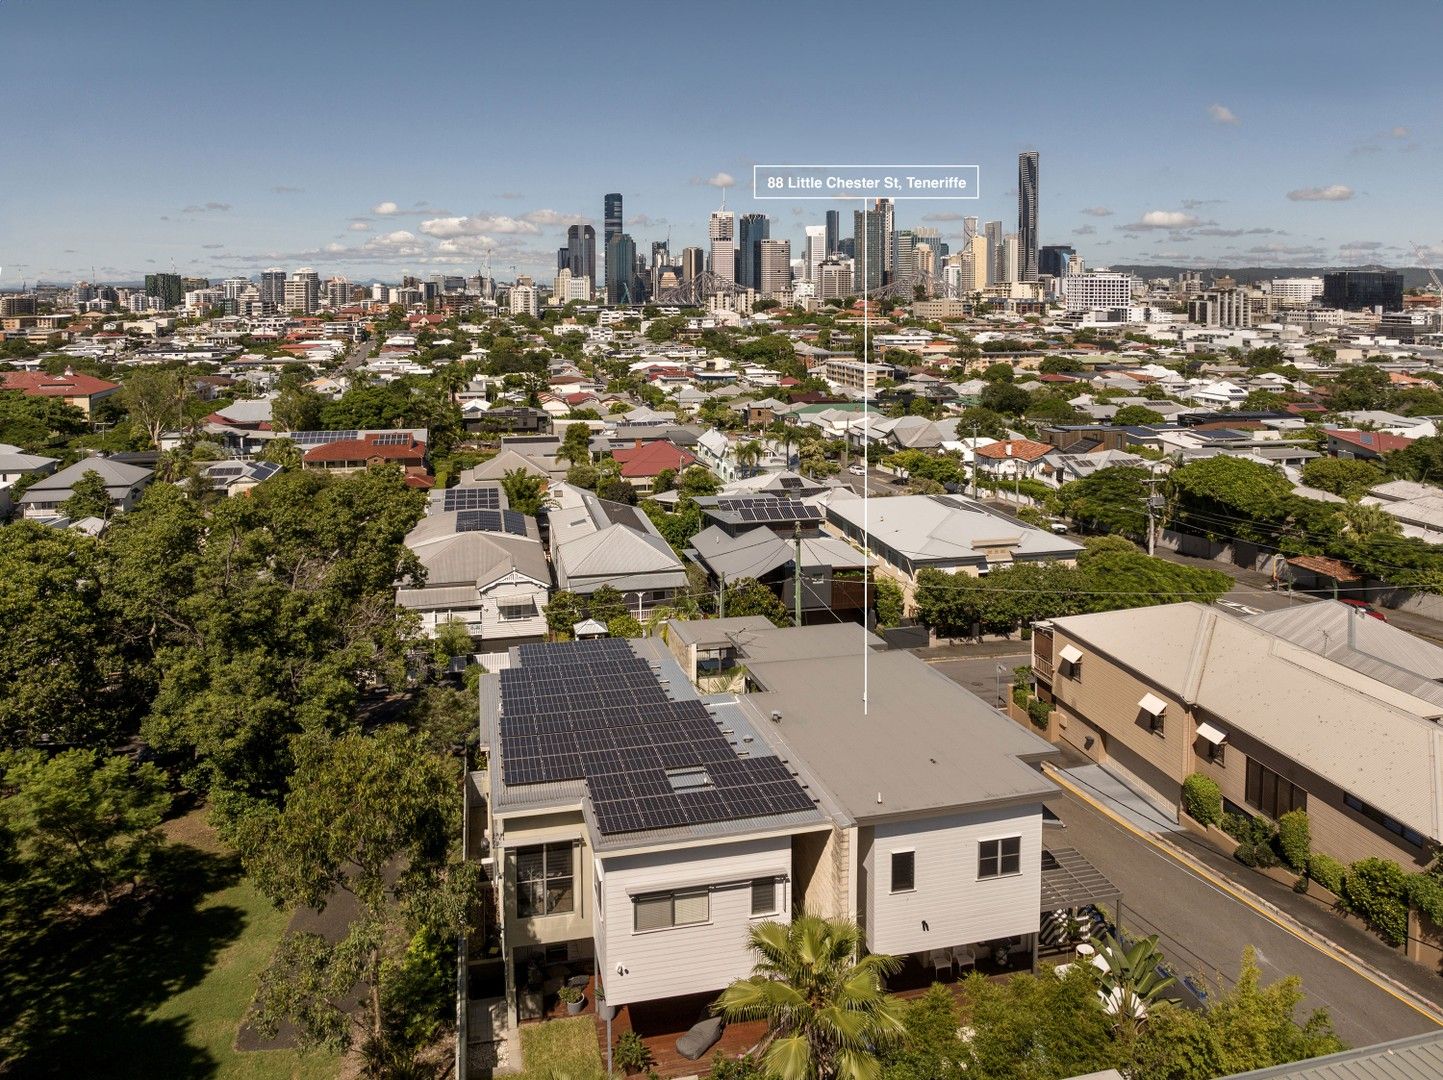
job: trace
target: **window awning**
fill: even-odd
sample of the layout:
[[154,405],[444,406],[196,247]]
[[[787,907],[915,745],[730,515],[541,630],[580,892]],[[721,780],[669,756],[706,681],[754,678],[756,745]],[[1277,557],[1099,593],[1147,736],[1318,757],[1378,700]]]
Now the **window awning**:
[[1081,659],[1083,654],[1076,646],[1068,644],[1060,650],[1059,657],[1061,662],[1069,664],[1077,664]]
[[1197,728],[1197,735],[1215,746],[1220,746],[1226,742],[1227,736],[1225,732],[1206,722],[1201,722]]
[[1166,702],[1149,692],[1142,697],[1138,704],[1140,709],[1153,716],[1158,717],[1163,715],[1166,707]]

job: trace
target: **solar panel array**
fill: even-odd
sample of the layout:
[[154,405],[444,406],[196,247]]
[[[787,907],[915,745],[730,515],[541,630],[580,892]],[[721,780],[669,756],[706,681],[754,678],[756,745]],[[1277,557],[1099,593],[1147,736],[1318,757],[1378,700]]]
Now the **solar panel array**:
[[367,437],[373,445],[408,445],[412,442],[414,437],[410,431],[389,431]]
[[500,509],[500,489],[493,487],[446,488],[443,495],[442,511],[465,510],[477,510],[481,509],[496,510]]
[[730,499],[718,500],[716,510],[735,514],[743,521],[763,523],[820,521],[821,513],[816,507],[795,499],[779,498],[753,498],[749,499]]
[[303,447],[312,447],[339,441],[351,441],[359,438],[359,430],[341,430],[339,431],[304,431],[285,433],[281,436],[289,439]]
[[[503,777],[509,786],[585,779],[600,832],[612,834],[752,818],[810,810],[815,805],[781,761],[771,757],[740,758],[699,700],[671,700],[650,664],[618,638],[519,646],[521,665],[500,672],[501,702],[500,736]],[[711,781],[707,786],[677,792],[668,778],[668,770],[703,767]]]
[[501,532],[521,536],[527,535],[525,516],[513,511],[489,510],[477,510],[462,510],[457,513],[455,531],[459,533],[468,532]]

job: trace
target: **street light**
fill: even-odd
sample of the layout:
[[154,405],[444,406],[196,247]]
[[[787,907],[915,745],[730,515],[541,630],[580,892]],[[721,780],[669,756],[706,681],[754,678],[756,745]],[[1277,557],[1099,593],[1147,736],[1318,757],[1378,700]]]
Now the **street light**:
[[997,662],[996,666],[996,684],[997,706],[1000,711],[1003,707],[1004,701],[1002,691],[1002,678],[1005,668],[1003,664]]

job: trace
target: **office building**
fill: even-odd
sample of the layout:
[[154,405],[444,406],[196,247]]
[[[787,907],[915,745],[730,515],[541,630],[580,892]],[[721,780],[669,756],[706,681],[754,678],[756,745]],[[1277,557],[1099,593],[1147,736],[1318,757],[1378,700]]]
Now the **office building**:
[[961,288],[964,293],[980,293],[987,287],[990,262],[988,239],[983,235],[973,233],[961,254]]
[[1020,241],[1017,234],[1007,234],[1003,239],[1002,250],[999,269],[999,283],[1015,283],[1021,281]]
[[948,245],[943,241],[939,231],[935,228],[927,227],[920,227],[913,230],[914,238],[914,250],[917,245],[926,244],[930,249],[935,264],[939,266],[948,253]]
[[1042,247],[1039,252],[1038,267],[1039,274],[1059,278],[1066,275],[1070,257],[1075,254],[1075,249],[1068,245],[1048,245]]
[[1285,306],[1304,306],[1323,295],[1323,279],[1319,277],[1302,277],[1298,278],[1275,278],[1270,281],[1270,292],[1276,305]]
[[309,266],[298,270],[286,280],[284,285],[282,309],[288,313],[298,311],[305,315],[312,315],[319,306],[321,284],[318,273]]
[[962,245],[964,249],[968,246],[973,238],[979,235],[978,228],[978,218],[974,216],[966,216],[963,220]]
[[1126,310],[1131,304],[1135,279],[1131,274],[1094,271],[1078,275],[1068,275],[1061,280],[1061,289],[1067,312],[1072,313],[1084,313],[1096,310]]
[[825,256],[831,256],[837,253],[840,236],[840,212],[836,210],[827,210],[825,217]]
[[577,223],[568,227],[566,253],[568,258],[565,267],[569,270],[573,280],[582,277],[595,281],[596,272],[596,240],[594,228],[590,225]]
[[619,193],[611,193],[604,196],[604,226],[603,243],[608,249],[613,238],[621,233],[623,228],[623,196]]
[[892,252],[891,269],[892,276],[888,278],[888,283],[895,281],[905,281],[913,279],[916,275],[914,256],[916,237],[913,230],[907,229],[893,233],[890,240]]
[[345,277],[335,276],[327,281],[325,287],[326,305],[333,310],[346,306],[351,302],[352,288],[351,284]]
[[[1234,287],[1204,291],[1188,299],[1188,314],[1189,322],[1207,326],[1235,328],[1251,328],[1254,324],[1254,296],[1249,289]],[[1259,292],[1256,297],[1265,314],[1267,297]]]
[[736,271],[735,279],[740,286],[760,291],[761,252],[760,243],[769,237],[769,220],[764,213],[748,213],[741,216],[737,222]]
[[817,272],[815,293],[818,300],[843,299],[852,294],[854,286],[852,260],[834,257],[823,261],[818,267]]
[[894,256],[892,237],[895,230],[895,205],[892,200],[880,198],[875,201],[874,211],[880,218],[880,244],[878,249],[882,254],[883,283],[887,283],[894,279],[896,271],[893,260]]
[[159,299],[162,308],[167,310],[180,307],[184,293],[181,277],[177,274],[167,273],[146,274],[144,281],[145,295]]
[[710,214],[709,227],[710,254],[709,259],[711,272],[727,281],[736,281],[735,217],[732,212],[721,209]]
[[1402,308],[1403,277],[1399,272],[1385,271],[1346,270],[1325,274],[1322,296],[1323,306],[1356,311],[1380,309],[1384,311],[1396,311]]
[[1003,227],[1001,221],[987,221],[984,225],[984,234],[990,261],[986,269],[986,286],[1004,281],[1002,270],[1003,250]]
[[1036,151],[1020,153],[1018,168],[1018,208],[1019,278],[1013,279],[1032,283],[1037,280],[1039,271],[1038,220],[1038,182],[1039,156]]
[[807,226],[805,230],[806,240],[805,263],[806,269],[805,276],[807,280],[815,283],[818,279],[817,269],[830,253],[827,249],[827,226]]
[[837,248],[835,254],[839,257],[850,260],[854,258],[856,253],[856,247],[855,238],[851,236],[840,237],[837,242]]
[[783,239],[768,239],[759,242],[759,271],[756,289],[765,296],[776,298],[789,292],[791,277],[790,252],[790,241]]
[[613,305],[628,305],[636,302],[634,282],[636,254],[634,242],[628,233],[619,232],[607,243],[606,256],[606,302]]
[[879,209],[853,211],[854,234],[853,241],[855,254],[853,260],[854,279],[853,291],[858,294],[868,295],[881,288],[884,282],[885,217]]
[[702,248],[694,246],[688,246],[683,249],[681,256],[682,278],[683,282],[691,282],[703,272],[704,266],[705,254]]
[[562,246],[557,249],[556,268],[559,271],[565,269],[569,270],[569,250],[567,246]]

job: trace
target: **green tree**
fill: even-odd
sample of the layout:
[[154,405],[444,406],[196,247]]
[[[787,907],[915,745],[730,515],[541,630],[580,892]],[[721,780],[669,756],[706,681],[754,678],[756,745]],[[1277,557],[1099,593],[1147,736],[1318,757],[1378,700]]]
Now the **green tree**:
[[1165,417],[1159,412],[1140,405],[1128,405],[1119,408],[1113,418],[1112,423],[1118,426],[1140,426],[1153,425],[1165,423]]
[[753,578],[740,578],[727,583],[725,590],[725,610],[728,617],[755,615],[765,616],[778,626],[792,626],[791,612],[771,588]]
[[1147,523],[1146,501],[1149,494],[1147,469],[1128,466],[1115,466],[1100,470],[1080,479],[1066,484],[1058,491],[1057,502],[1060,510],[1082,529],[1103,534],[1122,536],[1141,541],[1146,539]]
[[608,635],[615,638],[639,638],[644,636],[644,628],[634,615],[628,613],[612,617],[606,623]]
[[574,466],[580,464],[590,464],[592,460],[590,449],[591,430],[585,422],[567,424],[564,436],[556,455],[558,459],[567,461]]
[[1115,1040],[1110,1019],[1099,1006],[1096,981],[1087,969],[1077,964],[1064,977],[1019,975],[995,984],[976,974],[966,979],[963,1005],[973,1031],[960,1058],[968,1080],[1061,1080],[1117,1066],[1122,1055]]
[[630,482],[616,474],[605,474],[598,478],[595,491],[598,497],[609,501],[622,503],[630,505],[636,505],[638,498],[636,490]]
[[569,638],[575,625],[586,618],[584,600],[576,593],[566,590],[559,590],[553,594],[543,611],[550,633],[559,638]]
[[[309,932],[288,932],[262,977],[256,1000],[257,1027],[273,1037],[282,1023],[294,1023],[301,1045],[342,1049],[358,1044],[370,1076],[411,1076],[419,1046],[414,1040],[418,1026],[391,1011],[408,997],[387,993],[387,974],[404,961],[419,931],[450,938],[465,927],[468,906],[478,894],[477,866],[456,859],[455,768],[430,754],[418,738],[392,726],[370,736],[354,734],[308,743],[300,753],[294,781],[281,807],[258,807],[242,819],[236,834],[244,865],[259,887],[278,907],[323,909],[344,893],[352,897],[355,912],[337,941]],[[344,1004],[359,983],[363,1007],[353,1012]],[[444,949],[436,959],[444,972],[448,958]]]
[[160,843],[159,825],[170,804],[163,773],[150,763],[135,765],[125,756],[104,756],[97,750],[73,749],[48,758],[38,751],[14,753],[3,763],[5,784],[13,793],[0,804],[0,811],[10,832],[19,840],[18,849],[34,880],[43,881],[47,892],[62,899],[114,901],[123,886],[140,884]]
[[74,521],[86,517],[108,518],[113,507],[104,478],[95,469],[85,471],[79,479],[72,485],[71,495],[60,504],[61,513]]
[[980,406],[992,412],[1014,417],[1022,415],[1028,408],[1031,403],[1031,396],[1024,390],[1008,381],[996,381],[990,383],[983,391],[979,399]]
[[1355,459],[1320,457],[1307,462],[1302,469],[1303,484],[1346,498],[1358,498],[1386,479],[1381,468],[1371,462]]
[[132,370],[126,377],[118,396],[132,422],[145,433],[150,445],[159,448],[161,433],[180,427],[184,415],[186,403],[193,393],[191,381],[183,370],[143,367]]
[[707,496],[716,494],[720,489],[720,482],[717,477],[704,467],[699,465],[692,465],[679,474],[677,482],[677,490],[685,497]]
[[900,585],[892,578],[882,575],[878,575],[873,578],[873,586],[875,593],[875,604],[878,624],[882,627],[888,628],[900,625],[904,612],[904,596]]
[[438,623],[432,641],[433,660],[438,668],[445,668],[454,657],[469,655],[474,649],[473,641],[464,621],[453,617]]
[[300,469],[303,459],[303,453],[299,445],[291,439],[282,437],[269,440],[257,456],[259,460],[280,465],[287,469]]
[[1425,437],[1417,440],[1404,449],[1387,453],[1382,466],[1389,476],[1419,482],[1438,482],[1443,479],[1443,437]]
[[506,471],[501,482],[511,510],[534,517],[543,507],[545,495],[545,479],[520,468]]
[[920,997],[904,1004],[903,1021],[906,1033],[903,1041],[886,1052],[882,1061],[881,1080],[964,1080],[965,1074],[963,1070],[964,1045],[960,1034],[963,1024],[956,997],[948,987],[936,983]]
[[272,401],[272,419],[275,430],[290,432],[319,430],[326,401],[322,396],[303,386],[285,386]]
[[587,617],[607,625],[611,620],[630,614],[624,596],[612,586],[603,585],[590,594],[586,599]]
[[2,390],[0,394],[0,441],[19,446],[28,452],[41,452],[57,444],[85,433],[89,428],[86,416],[81,410],[56,398],[26,396],[20,391]]
[[816,1078],[867,1080],[880,1074],[879,1055],[905,1039],[904,1011],[899,1001],[885,993],[884,979],[900,966],[893,957],[866,953],[862,931],[854,924],[804,914],[788,924],[766,921],[749,927],[749,945],[757,958],[752,977],[731,983],[723,992],[713,1008],[730,1021],[765,1020],[769,1028],[760,1057],[765,1069],[780,1080],[812,1080]]

